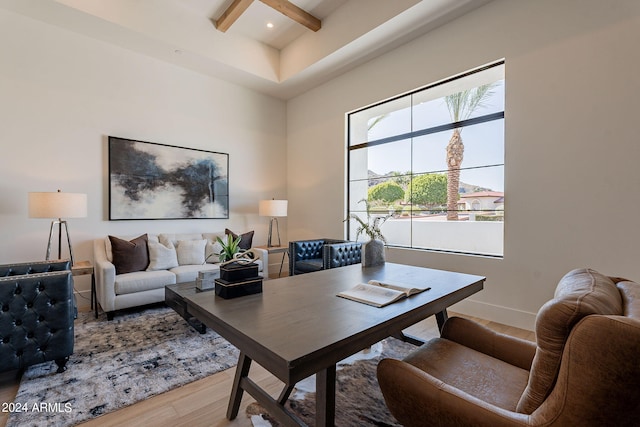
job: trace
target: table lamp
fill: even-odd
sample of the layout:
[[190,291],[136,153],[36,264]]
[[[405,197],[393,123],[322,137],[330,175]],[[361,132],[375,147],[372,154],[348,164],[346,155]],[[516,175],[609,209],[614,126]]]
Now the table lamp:
[[[261,200],[259,203],[259,215],[264,216],[271,217],[269,225],[268,243],[267,244],[268,247],[280,246],[281,244],[279,232],[279,227],[277,217],[287,217],[288,200],[277,200],[273,199],[271,200]],[[278,245],[272,245],[272,230],[274,221],[275,222],[278,241]]]
[[54,226],[58,224],[58,258],[61,259],[62,235],[62,227],[64,224],[71,263],[73,266],[74,262],[71,240],[69,233],[67,221],[61,218],[82,218],[87,216],[87,195],[79,193],[64,193],[59,190],[56,192],[29,192],[28,197],[29,218],[53,218],[50,228],[48,244],[46,254],[46,260],[50,259],[51,248]]

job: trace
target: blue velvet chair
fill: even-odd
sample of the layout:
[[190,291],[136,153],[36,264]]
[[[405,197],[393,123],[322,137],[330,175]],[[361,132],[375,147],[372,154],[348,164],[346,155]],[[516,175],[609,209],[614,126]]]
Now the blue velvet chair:
[[314,239],[293,241],[289,243],[289,275],[301,274],[354,264],[361,262],[361,243],[343,240],[331,239],[322,238],[324,239]]
[[74,323],[75,309],[73,289],[73,279],[69,261],[52,261],[0,265],[0,371],[23,369],[29,366],[53,360],[58,366],[57,372],[64,372],[69,356],[73,353],[74,341]]

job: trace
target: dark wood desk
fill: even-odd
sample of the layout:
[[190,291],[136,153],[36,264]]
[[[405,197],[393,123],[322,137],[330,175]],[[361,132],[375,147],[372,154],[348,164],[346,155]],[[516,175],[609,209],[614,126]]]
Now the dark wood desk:
[[[396,264],[388,263],[380,267],[362,268],[360,264],[266,281],[263,285],[263,293],[229,300],[222,299],[210,291],[184,296],[189,312],[241,350],[227,413],[228,419],[234,419],[238,413],[243,391],[247,391],[284,425],[302,425],[301,421],[283,407],[295,384],[316,373],[316,425],[321,426],[334,426],[336,363],[355,353],[388,337],[402,335],[402,330],[432,315],[436,315],[440,326],[446,319],[446,308],[483,289],[484,277]],[[374,307],[335,296],[339,292],[371,279],[410,284],[427,284],[430,290],[381,308]],[[247,376],[253,359],[286,384],[285,388],[276,401]]]

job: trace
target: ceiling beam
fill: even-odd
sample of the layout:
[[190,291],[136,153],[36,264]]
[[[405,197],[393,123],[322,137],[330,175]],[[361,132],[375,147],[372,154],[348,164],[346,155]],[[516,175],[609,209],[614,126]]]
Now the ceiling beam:
[[317,18],[287,0],[259,0],[263,3],[283,14],[289,18],[301,24],[315,32],[321,28],[321,21]]
[[226,32],[230,27],[242,14],[253,2],[255,0],[234,0],[232,3],[218,19],[215,23],[217,29],[222,32]]

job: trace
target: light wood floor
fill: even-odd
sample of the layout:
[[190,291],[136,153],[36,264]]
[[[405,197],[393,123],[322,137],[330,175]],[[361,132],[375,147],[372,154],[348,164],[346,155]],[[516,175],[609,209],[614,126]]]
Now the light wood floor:
[[[254,400],[245,393],[238,417],[231,422],[225,418],[226,410],[235,370],[233,368],[178,388],[92,420],[80,425],[84,427],[127,426],[205,426],[209,427],[230,426],[251,426],[250,419],[245,416],[245,407]],[[283,384],[256,363],[253,363],[249,376],[268,392],[276,397],[282,389]],[[0,402],[12,402],[17,394],[19,382],[15,372],[0,374]],[[438,332],[435,318],[431,317],[409,328],[405,332],[423,339],[428,339],[438,336]],[[471,318],[497,331],[526,339],[535,340],[533,332],[475,318]],[[8,414],[0,412],[0,427],[5,427],[8,418]]]

